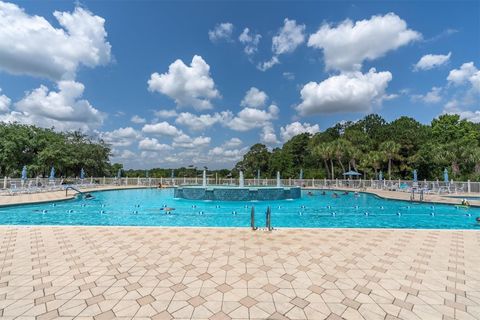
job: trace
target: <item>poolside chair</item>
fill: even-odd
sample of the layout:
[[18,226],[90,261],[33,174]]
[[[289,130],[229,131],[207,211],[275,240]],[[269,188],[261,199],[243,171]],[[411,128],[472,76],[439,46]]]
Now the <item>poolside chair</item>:
[[17,187],[17,184],[11,181],[9,189],[6,190],[6,194],[11,196],[16,195],[21,193],[21,189]]
[[441,186],[439,187],[437,192],[439,195],[442,194],[450,194],[451,192],[450,185],[446,185],[448,186]]
[[454,192],[457,193],[462,193],[466,192],[464,190],[464,185],[462,184],[459,188],[458,184],[455,184],[454,187]]

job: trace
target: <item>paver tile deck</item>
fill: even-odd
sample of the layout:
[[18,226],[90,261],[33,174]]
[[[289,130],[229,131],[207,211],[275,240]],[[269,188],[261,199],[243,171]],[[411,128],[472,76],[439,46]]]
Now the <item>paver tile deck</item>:
[[250,230],[245,228],[180,228],[115,227],[33,227],[0,226],[0,318],[53,319],[65,317],[71,319],[394,319],[480,319],[480,232],[465,230],[335,229],[282,229],[271,232]]

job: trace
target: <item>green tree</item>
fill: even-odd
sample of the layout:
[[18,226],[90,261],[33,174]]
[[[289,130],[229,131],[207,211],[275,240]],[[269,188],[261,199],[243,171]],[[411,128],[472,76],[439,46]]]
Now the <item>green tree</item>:
[[238,171],[243,170],[246,178],[252,178],[256,176],[257,170],[261,170],[261,172],[267,172],[269,164],[270,153],[264,144],[257,143],[251,147],[249,151],[243,156],[243,160],[236,165],[235,168]]
[[330,178],[330,174],[329,169],[328,162],[331,158],[331,153],[329,147],[327,143],[322,143],[314,147],[313,152],[316,157],[322,160],[325,167],[327,177]]
[[397,143],[393,141],[386,141],[380,144],[380,149],[383,153],[385,157],[388,162],[388,172],[389,180],[391,180],[392,162],[393,160],[398,158],[398,154],[401,146]]

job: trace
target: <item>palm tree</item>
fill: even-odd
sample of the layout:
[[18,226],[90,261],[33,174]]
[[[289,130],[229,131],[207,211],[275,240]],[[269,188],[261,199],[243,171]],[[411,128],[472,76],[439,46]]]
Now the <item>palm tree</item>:
[[334,156],[340,165],[343,171],[344,172],[345,172],[345,168],[342,161],[345,157],[345,156],[349,154],[351,147],[352,146],[350,142],[344,139],[336,139],[332,144],[333,152]]
[[380,144],[380,150],[384,153],[385,157],[388,161],[388,172],[389,180],[391,180],[391,174],[392,160],[398,158],[398,154],[401,147],[400,144],[397,143],[393,141],[386,141]]
[[475,173],[480,173],[480,147],[473,147],[471,148],[464,148],[462,151],[462,156],[461,158],[470,163],[473,163],[475,167]]
[[355,171],[359,171],[357,169],[357,160],[360,159],[362,154],[360,150],[356,147],[352,145],[351,145],[348,151],[349,159],[350,157],[349,164],[349,171],[351,165]]
[[335,152],[335,148],[333,144],[334,143],[328,143],[326,146],[326,150],[330,164],[331,172],[331,179],[333,179],[335,178],[334,169],[333,157]]
[[372,168],[374,173],[374,177],[376,178],[378,174],[378,171],[381,167],[383,156],[380,152],[376,151],[370,151],[370,152],[364,155],[361,159],[360,164],[364,171],[368,168]]
[[475,173],[480,174],[480,147],[477,147],[472,150],[471,151],[468,156],[469,161],[473,162],[475,165]]
[[453,176],[456,177],[460,172],[460,162],[459,164],[460,159],[465,159],[464,156],[468,153],[469,155],[470,150],[459,144],[453,143],[445,144],[435,146],[433,150],[434,161],[442,165],[449,165],[451,168]]
[[323,143],[314,147],[313,151],[314,155],[322,159],[323,160],[327,175],[328,178],[330,178],[330,173],[327,160],[328,161],[330,158],[330,151],[328,145],[329,144]]

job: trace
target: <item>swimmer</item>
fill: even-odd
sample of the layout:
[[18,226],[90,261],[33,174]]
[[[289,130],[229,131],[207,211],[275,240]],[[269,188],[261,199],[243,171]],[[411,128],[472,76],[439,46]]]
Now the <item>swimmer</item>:
[[325,196],[326,194],[326,192],[324,191],[322,191],[321,195]]
[[95,197],[89,193],[86,193],[84,197],[84,199],[92,199]]
[[310,191],[308,191],[307,195],[309,196],[313,196],[313,193]]
[[359,195],[358,191],[355,191],[354,196],[356,197],[360,196]]
[[470,205],[467,199],[463,199],[461,204],[464,206],[470,206]]
[[344,195],[348,195],[350,193],[348,191],[344,191],[343,194]]
[[175,208],[169,207],[164,207],[159,210],[167,211],[165,212],[169,213],[170,213],[170,212],[175,210]]
[[480,223],[480,216],[478,217],[476,217],[477,224],[478,223]]
[[334,198],[338,198],[339,197],[337,193],[333,193],[332,196]]

